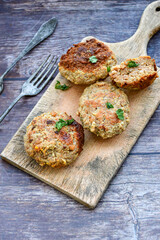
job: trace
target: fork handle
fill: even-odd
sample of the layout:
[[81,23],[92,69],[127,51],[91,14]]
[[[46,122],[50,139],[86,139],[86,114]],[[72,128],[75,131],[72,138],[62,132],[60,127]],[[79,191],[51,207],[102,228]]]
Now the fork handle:
[[21,92],[17,98],[15,98],[15,99],[6,110],[0,117],[0,124],[6,116],[17,102],[25,95]]

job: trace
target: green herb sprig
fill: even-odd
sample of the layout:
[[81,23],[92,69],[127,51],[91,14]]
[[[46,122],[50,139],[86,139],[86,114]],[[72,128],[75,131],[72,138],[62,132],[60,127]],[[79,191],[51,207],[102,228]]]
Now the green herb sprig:
[[89,59],[89,60],[91,63],[95,63],[99,60],[95,57],[97,56],[91,56]]
[[107,72],[110,72],[111,68],[110,66],[107,66]]
[[122,109],[118,109],[116,112],[117,116],[120,120],[124,120],[124,111]]
[[138,64],[134,61],[129,61],[128,63],[128,67],[130,67],[131,68],[132,67],[136,67],[140,65]]
[[115,107],[110,103],[108,102],[107,101],[106,105],[108,109],[113,108]]
[[70,87],[65,84],[61,85],[61,84],[58,80],[55,85],[55,89],[59,89],[64,91],[70,89],[68,88]]
[[70,119],[65,121],[66,120],[60,119],[59,119],[58,123],[57,121],[55,126],[59,132],[62,128],[62,127],[72,124],[74,121],[74,119]]

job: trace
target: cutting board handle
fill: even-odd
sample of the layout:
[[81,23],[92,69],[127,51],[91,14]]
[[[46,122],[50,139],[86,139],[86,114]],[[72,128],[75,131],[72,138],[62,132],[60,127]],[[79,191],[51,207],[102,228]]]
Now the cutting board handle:
[[141,41],[141,43],[146,49],[148,42],[153,35],[159,30],[160,30],[160,1],[156,1],[148,5],[144,11],[142,16],[140,22],[139,26],[135,34],[131,37],[133,42],[133,38],[140,39]]
[[[114,43],[110,43],[106,42],[106,44],[110,46],[113,51],[113,52],[119,48],[124,48],[126,54],[124,54],[130,58],[131,58],[139,56],[143,56],[147,55],[147,45],[151,37],[159,30],[160,30],[160,0],[159,1],[155,1],[148,5],[144,11],[141,18],[138,29],[137,30],[130,38],[121,42]],[[124,60],[120,53],[116,51],[116,54],[118,62],[120,62]],[[94,37],[88,36],[82,40],[84,42]]]

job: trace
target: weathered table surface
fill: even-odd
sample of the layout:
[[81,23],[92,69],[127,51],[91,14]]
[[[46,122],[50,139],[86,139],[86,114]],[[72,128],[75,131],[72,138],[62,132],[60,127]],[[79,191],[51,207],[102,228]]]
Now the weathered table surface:
[[[90,210],[79,204],[73,200],[59,192],[0,159],[0,239],[5,240],[11,239],[58,240],[67,239],[88,240],[92,239],[123,240],[160,240],[160,120],[160,108],[158,108],[115,178],[111,183],[109,188],[104,195],[96,209]],[[16,66],[7,76],[5,80],[5,88],[2,95],[0,95],[0,114],[4,111],[9,104],[18,94],[23,83],[27,78],[36,68],[43,58],[49,53],[60,55],[66,51],[73,43],[78,43],[85,36],[92,35],[106,42],[115,42],[126,39],[132,35],[136,30],[142,13],[144,9],[151,1],[140,1],[136,0],[126,1],[59,1],[43,0],[35,1],[31,0],[21,1],[15,0],[9,1],[5,0],[0,2],[0,51],[1,55],[0,62],[1,66],[0,75],[24,47],[31,38],[42,23],[52,17],[56,17],[59,23],[55,33],[48,39],[36,48],[19,62]],[[1,152],[43,93],[44,91],[36,97],[22,99],[9,114],[0,126],[0,152]],[[158,66],[160,67],[160,31],[151,40],[148,46],[148,54],[155,58]]]

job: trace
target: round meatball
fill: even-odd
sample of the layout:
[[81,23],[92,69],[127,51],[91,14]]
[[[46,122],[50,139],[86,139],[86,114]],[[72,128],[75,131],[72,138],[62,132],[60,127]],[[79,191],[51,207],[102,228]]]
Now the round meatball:
[[[76,44],[68,50],[66,54],[62,55],[62,56],[59,63],[59,70],[62,76],[63,76],[67,79],[76,84],[90,84],[96,82],[97,80],[106,78],[109,75],[110,67],[116,64],[116,60],[115,56],[108,46],[101,42],[95,39],[91,39],[84,42],[83,42]],[[108,70],[107,72],[107,68],[108,66]]]
[[126,94],[121,90],[109,83],[105,82],[98,82],[90,86],[85,89],[84,92],[80,98],[78,114],[82,123],[83,127],[89,130],[94,133],[98,136],[100,136],[105,139],[121,133],[125,130],[129,122],[129,102]]
[[111,78],[113,83],[117,85],[118,87],[131,89],[138,90],[143,89],[147,87],[152,84],[154,80],[158,77],[157,70],[155,62],[156,61],[149,56],[139,56],[141,57],[130,59],[128,59],[119,65],[112,67],[110,72],[109,74]]
[[39,116],[35,117],[29,125],[28,125],[26,133],[24,137],[24,143],[25,149],[27,153],[30,157],[34,159],[42,166],[46,164],[52,167],[62,167],[68,165],[74,161],[79,155],[82,149],[84,142],[84,132],[83,127],[70,116],[65,113],[50,112],[52,113],[45,113]]

